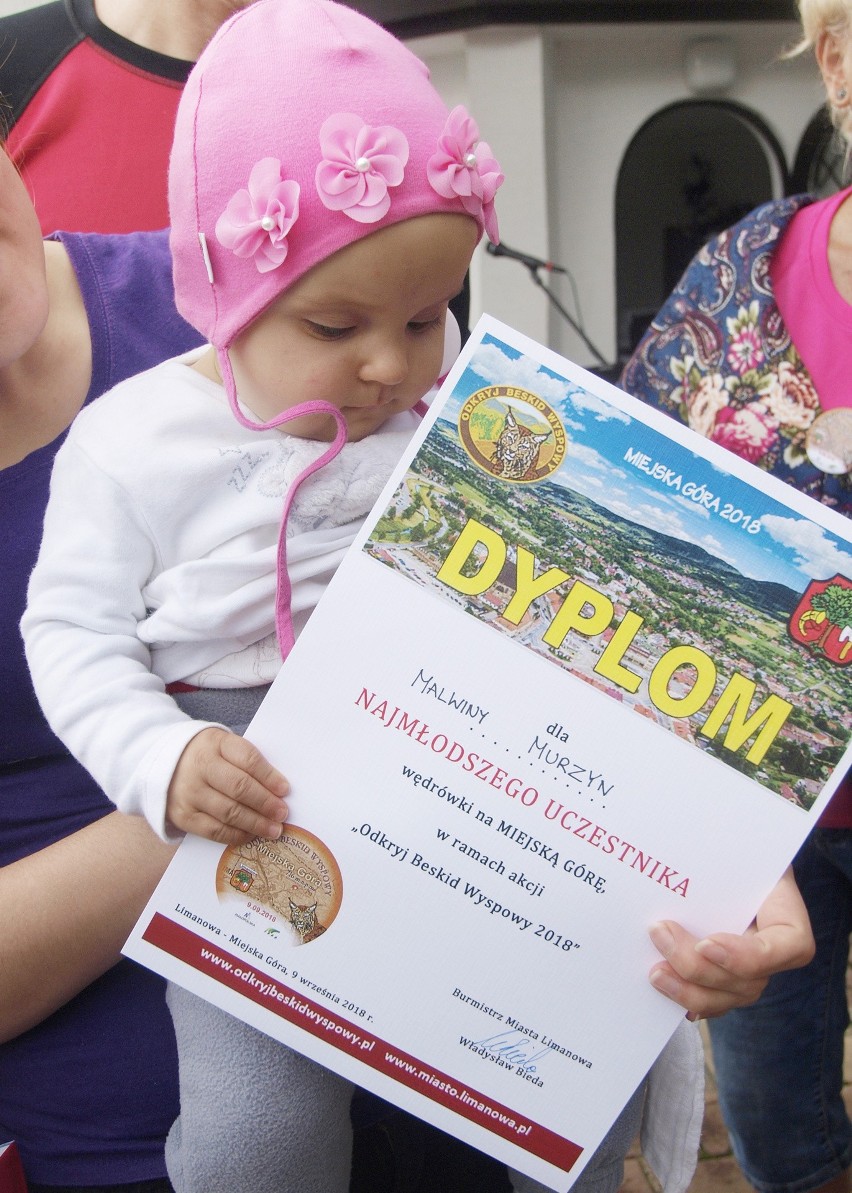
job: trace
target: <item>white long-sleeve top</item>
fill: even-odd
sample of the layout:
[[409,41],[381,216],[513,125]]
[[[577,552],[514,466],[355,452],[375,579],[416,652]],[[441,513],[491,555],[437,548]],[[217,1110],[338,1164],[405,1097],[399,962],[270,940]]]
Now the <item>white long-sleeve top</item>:
[[[210,723],[188,718],[165,692],[166,684],[178,680],[213,689],[270,683],[281,664],[275,637],[276,551],[284,498],[295,478],[329,445],[293,437],[280,430],[258,432],[242,427],[230,411],[224,389],[188,367],[197,351],[131,378],[81,412],[56,458],[39,559],[32,575],[22,630],[35,689],[51,727],[122,811],[143,814],[162,837],[170,838],[165,819],[165,793],[177,762],[188,741]],[[411,412],[394,417],[377,433],[351,445],[300,486],[287,521],[287,557],[294,632],[303,626],[420,420]]]

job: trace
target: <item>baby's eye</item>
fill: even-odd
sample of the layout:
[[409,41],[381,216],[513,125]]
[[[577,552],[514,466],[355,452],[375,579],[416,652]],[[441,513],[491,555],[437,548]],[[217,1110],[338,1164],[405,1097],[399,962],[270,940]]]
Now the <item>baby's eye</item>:
[[408,327],[410,331],[416,334],[425,332],[437,327],[442,326],[444,321],[444,315],[442,314],[430,320],[418,321],[413,321],[409,322]]
[[307,319],[306,324],[311,333],[322,339],[335,340],[342,338],[353,329],[350,327],[339,327],[326,325]]

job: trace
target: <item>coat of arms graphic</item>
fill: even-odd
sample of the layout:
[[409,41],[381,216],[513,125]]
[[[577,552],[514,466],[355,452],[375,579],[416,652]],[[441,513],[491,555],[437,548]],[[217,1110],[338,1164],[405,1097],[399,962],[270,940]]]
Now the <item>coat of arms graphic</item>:
[[829,660],[838,665],[845,665],[852,662],[852,581],[838,574],[828,580],[811,582],[790,618],[789,631],[794,640],[806,646],[823,651]]

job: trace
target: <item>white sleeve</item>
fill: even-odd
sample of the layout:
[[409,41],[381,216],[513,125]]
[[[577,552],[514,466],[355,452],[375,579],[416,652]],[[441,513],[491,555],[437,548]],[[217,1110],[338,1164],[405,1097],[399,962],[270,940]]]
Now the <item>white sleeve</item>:
[[145,615],[143,587],[159,563],[155,542],[118,483],[100,470],[75,439],[73,432],[56,456],[40,554],[30,580],[27,609],[21,623],[29,667],[38,698],[51,728],[123,812],[142,814],[163,839],[174,840],[177,833],[165,823],[166,793],[174,768],[188,741],[211,723],[188,718],[165,691],[164,681],[151,672],[149,649],[137,638],[137,624]]

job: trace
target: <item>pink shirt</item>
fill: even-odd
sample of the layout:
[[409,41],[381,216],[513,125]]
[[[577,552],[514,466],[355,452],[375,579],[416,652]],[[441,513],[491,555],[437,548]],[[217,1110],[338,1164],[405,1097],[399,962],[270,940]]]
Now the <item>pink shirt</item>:
[[[852,186],[801,209],[793,218],[772,258],[769,270],[778,309],[794,343],[811,376],[823,409],[852,405],[852,307],[837,291],[828,265],[828,244],[831,222],[840,205],[852,192]],[[819,821],[819,827],[852,828],[852,778],[847,774]]]
[[852,406],[852,307],[837,291],[828,265],[828,241],[831,222],[839,206],[852,192],[851,186],[823,200],[806,206],[796,213],[773,256],[769,271],[779,311],[794,343],[811,376],[823,409],[841,406]]

